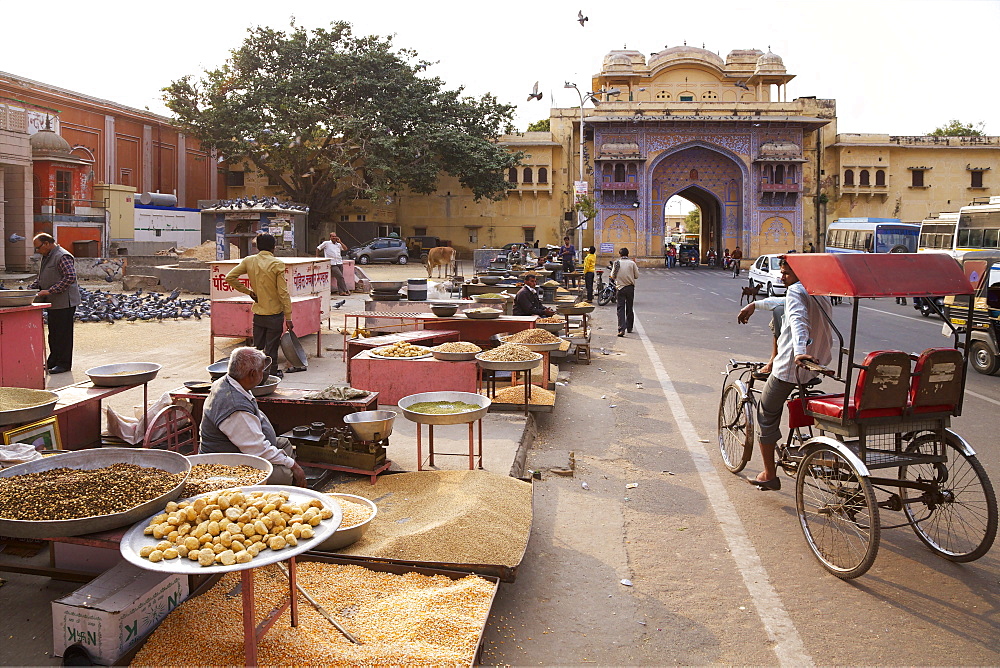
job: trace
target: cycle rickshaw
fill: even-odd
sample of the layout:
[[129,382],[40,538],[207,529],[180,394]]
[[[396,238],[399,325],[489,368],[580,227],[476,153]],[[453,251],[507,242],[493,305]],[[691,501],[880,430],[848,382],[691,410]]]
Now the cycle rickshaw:
[[[854,298],[848,344],[833,322],[829,322],[839,342],[836,370],[816,368],[843,385],[844,393],[830,394],[819,391],[820,378],[800,386],[787,401],[788,437],[775,451],[779,468],[795,478],[796,511],[808,545],[824,568],[845,580],[865,574],[877,556],[881,529],[909,526],[932,552],[952,561],[966,562],[981,558],[991,547],[997,531],[997,505],[993,488],[972,447],[949,427],[951,419],[961,414],[971,339],[969,329],[957,330],[948,323],[953,339],[952,348],[929,348],[918,355],[892,350],[874,351],[857,360],[858,300],[871,297],[930,297],[941,294],[970,295],[975,291],[956,261],[944,254],[796,254],[787,256],[788,263],[813,299],[835,296]],[[737,474],[747,465],[755,446],[756,401],[760,393],[753,375],[764,364],[729,360],[718,416],[720,450],[727,469]],[[898,523],[883,525],[881,516],[886,510],[903,514]],[[968,298],[967,322],[971,322],[973,300]]]

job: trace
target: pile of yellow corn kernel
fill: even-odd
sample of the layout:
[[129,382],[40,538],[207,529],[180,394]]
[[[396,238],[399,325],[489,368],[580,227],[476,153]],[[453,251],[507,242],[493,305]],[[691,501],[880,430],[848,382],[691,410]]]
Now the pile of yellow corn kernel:
[[[355,645],[346,639],[306,601],[300,598],[298,627],[290,627],[290,614],[286,610],[258,645],[259,666],[471,665],[481,631],[486,623],[496,585],[475,575],[455,580],[442,575],[428,576],[411,573],[399,575],[371,570],[361,566],[299,561],[298,582],[317,602],[363,644]],[[131,666],[197,665],[202,666],[224,666],[245,665],[241,597],[230,594],[240,581],[238,573],[225,574],[211,590],[180,605],[160,625],[134,659]],[[255,600],[259,621],[289,595],[288,581],[274,565],[255,570]]]
[[139,555],[153,562],[187,557],[203,566],[244,564],[249,562],[264,549],[279,550],[297,545],[299,540],[314,537],[314,527],[333,516],[333,512],[317,498],[301,504],[289,502],[289,492],[251,492],[245,494],[238,490],[227,490],[199,497],[192,501],[168,502],[165,512],[153,518],[143,532],[161,542],[141,547]]

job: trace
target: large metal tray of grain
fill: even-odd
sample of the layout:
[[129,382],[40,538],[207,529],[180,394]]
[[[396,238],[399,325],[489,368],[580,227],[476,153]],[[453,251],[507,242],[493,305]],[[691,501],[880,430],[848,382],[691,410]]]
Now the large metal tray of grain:
[[323,491],[352,494],[370,499],[378,504],[378,517],[359,541],[338,551],[339,555],[371,561],[446,569],[492,575],[505,582],[514,582],[526,550],[532,522],[532,484],[512,477],[479,470],[469,471],[457,470],[383,474],[373,486],[367,478],[346,483],[330,485]]
[[[488,412],[491,402],[489,398],[479,394],[466,392],[448,391],[440,391],[414,394],[401,398],[398,403],[406,418],[419,424],[440,425],[466,424],[480,419]],[[460,402],[480,407],[456,413],[422,413],[409,409],[415,404],[427,402]]]
[[543,357],[540,353],[533,353],[534,357],[524,361],[509,361],[487,360],[482,358],[481,353],[474,356],[478,364],[484,369],[496,371],[523,371],[536,368],[541,364]]
[[[299,625],[294,633],[272,633],[258,647],[259,665],[437,665],[474,666],[481,649],[484,633],[499,585],[497,576],[438,568],[374,562],[347,557],[310,553],[297,557],[297,582],[364,644],[356,645],[347,641],[305,601],[299,601]],[[155,629],[116,662],[136,667],[190,664],[192,655],[203,665],[243,665],[245,661],[241,620],[242,599],[230,594],[239,586],[240,576],[234,573],[213,575]],[[269,568],[256,571],[255,593],[259,607],[271,608],[288,597],[288,580],[278,570]],[[213,629],[205,625],[207,619],[218,620]],[[211,642],[211,638],[226,638],[226,642]],[[440,614],[427,614],[428,609],[441,610]],[[287,621],[279,621],[278,631]]]
[[36,296],[38,291],[34,290],[0,290],[0,308],[26,306],[32,304]]
[[52,413],[60,396],[52,391],[9,387],[0,387],[0,425],[19,424],[33,422],[47,417]]
[[578,315],[590,313],[596,309],[595,305],[580,305],[574,304],[572,305],[557,305],[556,308],[557,312],[564,315]]
[[162,365],[154,363],[134,362],[98,366],[85,371],[95,386],[104,387],[112,387],[144,383],[148,382],[155,378]]
[[[0,500],[6,493],[4,479],[26,474],[35,473],[61,468],[92,470],[106,467],[119,463],[126,463],[148,468],[155,468],[178,475],[178,483],[170,490],[121,512],[71,519],[47,520],[20,520],[0,518],[0,535],[21,538],[49,538],[75,536],[114,529],[130,525],[150,515],[181,494],[191,465],[186,457],[173,451],[138,448],[97,448],[67,453],[56,457],[48,457],[18,465],[0,471]],[[99,493],[105,490],[95,490]]]
[[[558,350],[563,341],[552,333],[540,328],[522,330],[512,335],[499,336],[498,339],[504,343],[512,343],[523,346],[534,352],[542,352]],[[533,343],[525,342],[529,336],[536,336],[540,338],[546,335],[556,340],[544,343]]]

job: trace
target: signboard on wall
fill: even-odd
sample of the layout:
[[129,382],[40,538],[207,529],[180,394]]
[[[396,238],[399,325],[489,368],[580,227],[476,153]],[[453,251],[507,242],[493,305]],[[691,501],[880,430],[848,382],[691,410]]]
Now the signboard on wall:
[[614,243],[602,242],[600,245],[600,253],[614,253]]

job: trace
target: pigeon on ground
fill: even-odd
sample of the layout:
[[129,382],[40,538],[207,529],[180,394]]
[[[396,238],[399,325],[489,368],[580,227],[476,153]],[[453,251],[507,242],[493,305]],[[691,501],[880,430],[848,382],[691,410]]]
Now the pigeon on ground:
[[343,306],[346,302],[346,300],[341,300],[337,302],[333,304],[332,303],[332,308],[337,309],[338,309]]

